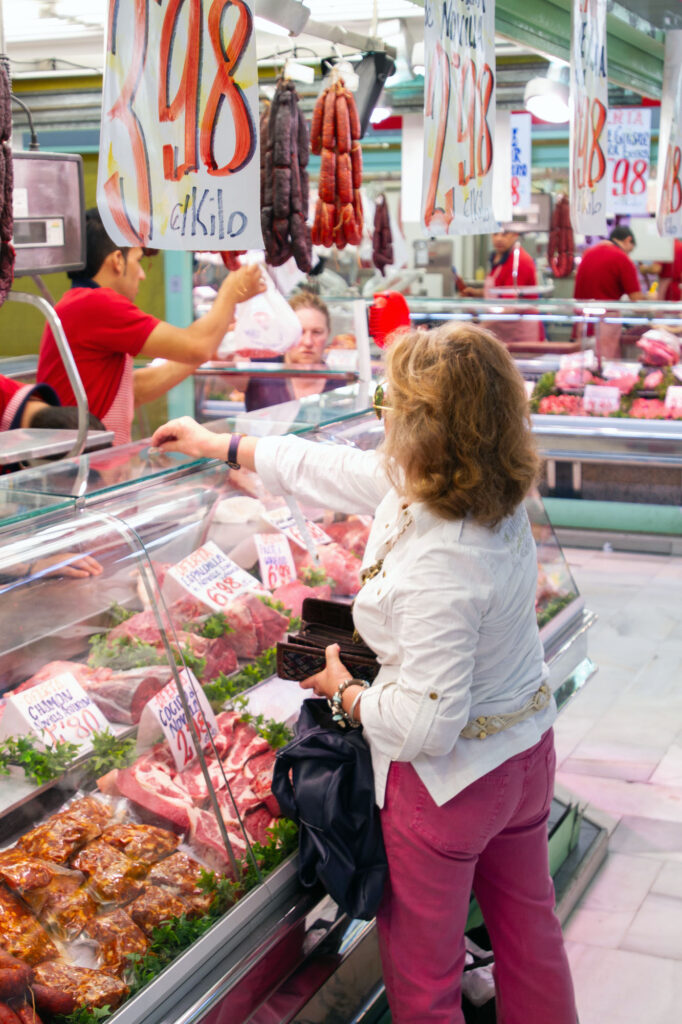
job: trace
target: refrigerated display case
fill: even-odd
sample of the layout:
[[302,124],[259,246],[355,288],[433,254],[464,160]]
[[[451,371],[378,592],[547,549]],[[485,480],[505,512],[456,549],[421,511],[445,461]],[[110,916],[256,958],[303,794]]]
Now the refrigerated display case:
[[[117,824],[144,826],[132,832],[157,843],[158,862],[144,865],[121,849],[121,829],[106,856],[109,874],[100,866],[112,818],[80,835],[57,871],[61,885],[94,902],[96,923],[73,939],[38,900],[33,918],[70,964],[96,971],[132,948],[138,958],[127,974],[127,998],[117,974],[101,999],[121,1000],[112,1020],[119,1024],[268,1022],[274,1020],[359,1020],[382,987],[374,924],[349,921],[320,890],[303,891],[297,882],[292,830],[276,826],[258,758],[271,767],[274,744],[283,740],[304,696],[297,684],[274,677],[271,645],[288,629],[292,614],[277,605],[278,587],[266,602],[255,596],[260,568],[254,534],[278,532],[268,515],[283,505],[252,475],[217,462],[151,453],[141,444],[29,470],[1,482],[0,493],[12,507],[29,494],[48,511],[19,523],[13,513],[0,528],[0,687],[8,722],[37,695],[45,700],[36,678],[63,685],[86,702],[72,723],[75,749],[62,750],[66,762],[48,756],[36,781],[24,774],[39,761],[16,756],[0,786],[0,846],[23,851],[26,837],[47,820],[43,835],[59,831],[73,801],[96,794]],[[585,682],[593,668],[584,647],[590,621],[543,511],[540,498],[528,502],[541,565],[538,609],[555,692],[563,702]],[[178,850],[194,863],[234,878],[246,868],[248,880],[230,906],[221,905],[202,934],[193,915],[207,894],[197,886],[197,869],[186,879],[165,869]],[[377,422],[348,408],[368,404],[356,387],[337,410],[338,421],[325,425],[325,410],[293,428],[323,442],[378,444]],[[211,610],[185,590],[193,576],[172,567],[196,568],[206,547],[214,559],[216,548],[255,581],[235,597],[230,588],[214,590]],[[175,732],[163,733],[155,700],[169,685],[185,698],[185,722],[198,753],[187,768],[171,760]],[[302,508],[299,518],[312,520],[357,563],[370,524],[321,509]],[[145,905],[151,882],[161,885],[174,920],[187,900],[184,917],[153,936],[160,974],[149,968],[147,928],[157,919]],[[198,689],[210,700],[220,730],[202,754],[203,732],[189,728]],[[556,807],[551,834],[566,837],[576,832],[577,808]],[[301,574],[312,558],[309,548],[297,547],[295,563]],[[273,422],[254,418],[265,433],[288,427],[283,417]],[[117,923],[125,926],[127,946],[110,937]],[[249,742],[235,753],[235,730]]]

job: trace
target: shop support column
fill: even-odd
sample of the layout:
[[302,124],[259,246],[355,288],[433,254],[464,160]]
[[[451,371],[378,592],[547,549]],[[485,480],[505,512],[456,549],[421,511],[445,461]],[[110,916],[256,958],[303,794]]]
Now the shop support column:
[[[165,305],[167,322],[179,327],[188,327],[194,320],[192,296],[193,280],[193,258],[190,252],[165,250],[164,255]],[[190,376],[167,393],[168,419],[186,415],[195,416],[194,391],[194,377]]]

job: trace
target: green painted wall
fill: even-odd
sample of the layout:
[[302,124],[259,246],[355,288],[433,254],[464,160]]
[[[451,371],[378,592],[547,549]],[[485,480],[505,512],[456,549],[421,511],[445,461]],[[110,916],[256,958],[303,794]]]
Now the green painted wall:
[[[44,324],[41,314],[31,307],[22,304],[6,302],[0,310],[0,355],[4,357],[37,353]],[[141,284],[137,300],[140,308],[161,318],[165,318],[163,260],[161,256],[145,261],[146,280]],[[83,159],[85,194],[86,207],[95,206],[96,198],[97,154],[86,154]],[[44,281],[56,302],[70,286],[70,281],[65,273],[44,275]],[[14,282],[13,290],[37,293],[38,289],[30,278],[21,277]]]

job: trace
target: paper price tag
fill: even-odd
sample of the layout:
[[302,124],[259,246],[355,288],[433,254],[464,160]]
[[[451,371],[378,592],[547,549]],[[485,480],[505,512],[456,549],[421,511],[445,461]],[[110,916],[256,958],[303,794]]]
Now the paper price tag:
[[669,386],[666,392],[665,397],[664,404],[667,409],[678,411],[682,411],[682,386]]
[[[274,526],[300,547],[306,550],[306,545],[289,509],[285,506],[268,511],[264,517]],[[313,543],[317,545],[331,543],[332,539],[314,522],[307,520],[306,524]]]
[[586,385],[584,390],[583,405],[586,412],[593,413],[600,415],[605,415],[611,412],[618,411],[621,397],[619,389],[615,387],[611,387],[594,385]]
[[596,363],[595,351],[591,349],[587,349],[580,352],[559,356],[559,365],[560,369],[571,369],[580,368],[591,369],[595,367]]
[[[161,728],[168,743],[177,768],[179,772],[196,758],[196,751],[175,679],[150,699],[143,711],[140,727],[140,733],[148,733],[151,725],[150,719],[155,720]],[[189,669],[181,669],[179,675],[202,749],[209,744],[209,736],[215,736],[218,731],[215,716],[201,686]]]
[[343,371],[356,371],[358,367],[358,354],[357,350],[349,349],[332,349],[327,350],[326,357],[327,366],[331,369]]
[[257,579],[240,567],[223,553],[213,541],[209,541],[170,569],[167,573],[183,587],[209,607],[219,611],[225,607],[243,590],[261,587]]
[[626,375],[636,375],[641,371],[641,366],[638,362],[624,361],[604,361],[602,368],[602,374],[605,379],[616,379]]
[[256,546],[258,554],[261,577],[264,585],[273,590],[280,586],[296,579],[296,570],[288,538],[284,533],[261,533],[254,536]]
[[67,672],[59,674],[27,690],[9,697],[0,722],[0,739],[18,735],[34,734],[48,748],[63,742],[75,743],[85,751],[92,750],[91,735],[109,728],[110,724],[72,674]]

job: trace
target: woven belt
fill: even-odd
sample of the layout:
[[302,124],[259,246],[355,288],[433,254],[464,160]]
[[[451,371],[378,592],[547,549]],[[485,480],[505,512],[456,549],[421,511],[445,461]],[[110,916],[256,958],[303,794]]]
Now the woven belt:
[[469,722],[461,731],[460,736],[464,738],[477,739],[483,739],[507,729],[523,721],[544,708],[549,704],[552,694],[548,684],[542,684],[525,706],[517,711],[505,714],[485,716],[479,716]]

